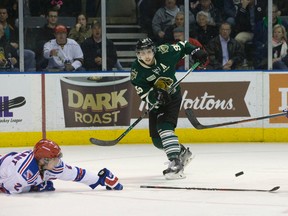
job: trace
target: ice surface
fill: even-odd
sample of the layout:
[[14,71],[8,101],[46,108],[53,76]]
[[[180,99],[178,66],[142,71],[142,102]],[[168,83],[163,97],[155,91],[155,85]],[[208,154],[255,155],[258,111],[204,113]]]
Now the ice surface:
[[[66,182],[58,180],[54,181],[56,192],[33,193],[14,195],[0,194],[0,216],[35,216],[93,216],[174,216],[247,216],[277,216],[288,215],[288,143],[271,143],[267,144],[259,143],[230,143],[225,144],[192,144],[188,145],[195,156],[194,160],[189,164],[185,171],[187,178],[182,180],[166,181],[162,175],[162,171],[168,166],[163,164],[167,161],[165,154],[151,145],[117,145],[113,147],[85,146],[62,146],[64,155],[63,159],[66,163],[88,169],[96,173],[105,166],[118,176],[124,187],[124,191],[106,191],[103,187],[92,190],[85,185],[73,182]],[[271,189],[275,186],[282,186],[276,193],[249,192],[207,191],[189,190],[148,189],[140,188],[140,185],[153,185],[187,187],[264,189]],[[0,155],[12,151],[20,151],[24,148],[0,148]],[[236,173],[241,171],[245,173],[235,178]]]

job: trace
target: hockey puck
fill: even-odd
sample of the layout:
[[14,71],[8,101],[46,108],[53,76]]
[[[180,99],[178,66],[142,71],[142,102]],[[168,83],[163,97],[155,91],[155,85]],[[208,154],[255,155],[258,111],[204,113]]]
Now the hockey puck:
[[244,172],[242,171],[237,173],[236,172],[235,177],[237,177],[244,174]]

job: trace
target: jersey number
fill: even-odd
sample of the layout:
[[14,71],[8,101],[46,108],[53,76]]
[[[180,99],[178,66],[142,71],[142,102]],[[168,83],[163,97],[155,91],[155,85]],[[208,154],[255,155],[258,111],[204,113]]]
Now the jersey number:
[[173,44],[172,47],[173,47],[175,51],[180,51],[181,49],[182,48],[178,45]]
[[19,183],[17,183],[16,185],[15,183],[14,189],[17,191],[19,191],[19,187],[20,188],[23,186]]
[[142,93],[143,91],[143,89],[141,87],[135,86],[136,91],[138,95]]

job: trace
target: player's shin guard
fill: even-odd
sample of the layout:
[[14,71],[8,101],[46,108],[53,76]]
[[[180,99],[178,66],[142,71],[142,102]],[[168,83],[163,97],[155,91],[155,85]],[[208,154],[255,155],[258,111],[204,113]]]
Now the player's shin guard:
[[178,157],[180,153],[180,148],[178,140],[178,138],[175,134],[173,130],[163,130],[158,132],[161,138],[163,147],[166,154],[169,160],[176,158],[178,158]]

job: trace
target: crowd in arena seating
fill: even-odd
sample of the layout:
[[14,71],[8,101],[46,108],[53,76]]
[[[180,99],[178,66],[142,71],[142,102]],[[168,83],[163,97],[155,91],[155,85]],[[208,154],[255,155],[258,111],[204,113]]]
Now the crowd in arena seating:
[[[268,49],[268,38],[267,13],[268,1],[244,0],[189,0],[189,37],[198,40],[206,49],[209,55],[210,61],[208,68],[215,70],[240,69],[267,69]],[[173,29],[179,27],[177,20],[180,13],[183,18],[184,10],[182,6],[185,1],[169,0],[164,0],[164,5],[160,6],[155,12],[152,18],[148,20],[143,10],[148,6],[152,6],[154,1],[144,0],[139,4],[140,12],[140,24],[146,23],[142,26],[152,39],[159,44],[166,43],[171,43],[171,33]],[[288,15],[288,2],[283,0],[273,0],[273,27],[277,24],[283,25],[283,29],[287,29],[288,25],[286,19],[281,19]],[[275,43],[274,30],[273,31],[273,69],[279,69],[279,64],[274,62],[280,59],[279,55],[282,45],[285,47],[286,37]],[[235,58],[235,53],[232,48],[235,46],[240,48],[241,58],[237,60],[237,64],[233,64],[233,67],[226,67],[226,63],[231,59]],[[229,36],[226,44],[221,35],[223,24],[229,29]],[[215,54],[214,49],[221,52],[217,54],[218,63],[215,65]],[[215,48],[215,40],[217,40],[217,45]],[[148,22],[150,22],[151,28],[150,30]],[[184,22],[182,22],[181,26],[184,26]],[[191,18],[191,13],[194,18]],[[222,55],[220,59],[219,55]]]
[[[81,12],[82,2],[77,0],[23,0],[24,17],[45,17],[46,21],[38,30],[33,32],[27,37],[32,37],[31,43],[25,43],[25,46],[33,47],[30,49],[24,49],[24,62],[31,65],[30,67],[24,67],[24,71],[87,71],[91,70],[102,71],[102,32],[100,20],[96,20],[88,25],[88,19],[86,15]],[[3,36],[1,36],[1,27],[0,30],[0,71],[19,71],[18,21],[18,0],[1,1],[0,12],[0,23],[3,27]],[[116,49],[112,41],[107,38],[106,44],[107,46],[107,68],[104,70],[112,70],[115,64],[117,68],[117,56]],[[86,12],[92,17],[96,16],[97,1],[86,0]],[[62,16],[73,17],[76,19],[75,26],[69,27],[62,24],[57,20]],[[17,57],[14,53],[18,53]]]
[[[273,18],[273,41],[269,43],[268,38],[268,18],[267,14],[268,0],[189,0],[189,41],[196,46],[200,46],[208,52],[210,58],[206,69],[217,70],[267,69],[268,53],[268,44],[273,44],[273,69],[287,69],[288,65],[287,48],[287,34],[288,22],[285,18],[288,14],[288,1],[282,0],[273,0],[272,14]],[[77,59],[82,64],[77,68],[72,67],[68,70],[102,70],[102,45],[101,36],[102,32],[100,20],[88,24],[88,18],[99,16],[96,12],[99,8],[100,1],[94,0],[86,0],[85,15],[82,11],[83,5],[81,0],[57,0],[23,0],[24,16],[45,17],[48,22],[37,30],[37,34],[33,35],[34,39],[33,45],[25,43],[24,55],[25,71],[60,70],[66,70],[65,63],[73,64],[74,60],[68,58],[72,54],[64,52],[72,52],[77,49],[68,50],[62,45],[62,50],[44,55],[44,46],[48,47],[47,43],[57,39],[59,32],[55,32],[55,28],[59,25],[58,18],[62,16],[75,17],[76,25],[71,27],[65,26],[66,31],[61,32],[65,38],[65,43],[69,40],[72,44],[77,44],[83,53],[82,60]],[[174,43],[179,40],[183,40],[185,15],[184,0],[134,0],[137,8],[138,23],[146,34],[158,45],[165,43]],[[0,45],[0,71],[3,71],[10,59],[15,58],[14,65],[10,63],[14,70],[19,67],[19,51],[18,31],[18,0],[2,0],[0,7],[0,23],[3,27],[2,45],[8,43],[10,51],[6,51],[7,47]],[[107,53],[107,69],[120,68],[115,45],[112,40],[106,39]],[[51,61],[57,57],[56,53],[62,53],[62,67],[51,68]],[[183,65],[181,62],[178,69],[182,69]]]

